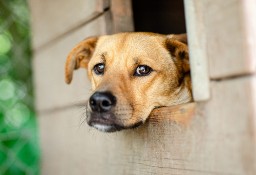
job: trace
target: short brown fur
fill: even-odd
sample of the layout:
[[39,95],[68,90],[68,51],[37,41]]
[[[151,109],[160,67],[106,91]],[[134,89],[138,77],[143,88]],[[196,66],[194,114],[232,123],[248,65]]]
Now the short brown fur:
[[[192,101],[189,59],[186,34],[176,35],[164,35],[149,33],[137,32],[139,33],[123,33],[89,38],[79,43],[68,55],[66,63],[66,82],[70,83],[72,79],[73,70],[82,67],[87,69],[88,75],[91,82],[93,92],[111,92],[117,99],[117,103],[113,111],[114,123],[123,129],[130,128],[139,123],[145,122],[152,110],[158,107],[175,105]],[[149,65],[153,70],[149,75],[139,77],[133,75],[138,65]],[[105,63],[105,69],[104,75],[96,75],[93,71],[93,67],[99,63]],[[88,121],[92,116],[92,114],[89,103],[87,106],[88,110]]]

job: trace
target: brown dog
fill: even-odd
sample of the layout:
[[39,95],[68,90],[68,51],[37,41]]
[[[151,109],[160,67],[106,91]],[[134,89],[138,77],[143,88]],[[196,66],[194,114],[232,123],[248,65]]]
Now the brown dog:
[[65,71],[66,73],[66,81],[69,85],[72,79],[73,70],[81,67],[87,69],[89,78],[92,84],[93,93],[88,102],[87,107],[87,121],[89,125],[105,132],[111,132],[136,127],[144,123],[153,109],[162,106],[169,106],[188,102],[192,100],[188,48],[185,34],[177,35],[163,35],[151,33],[124,33],[88,38],[78,44],[69,54],[67,58]]

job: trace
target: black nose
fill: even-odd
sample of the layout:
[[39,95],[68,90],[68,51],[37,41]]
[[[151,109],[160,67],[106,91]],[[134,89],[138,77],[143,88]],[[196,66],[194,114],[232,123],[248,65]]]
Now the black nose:
[[116,104],[116,100],[115,96],[114,96],[109,92],[96,92],[91,96],[89,100],[90,106],[93,112],[107,112],[111,110],[115,105]]

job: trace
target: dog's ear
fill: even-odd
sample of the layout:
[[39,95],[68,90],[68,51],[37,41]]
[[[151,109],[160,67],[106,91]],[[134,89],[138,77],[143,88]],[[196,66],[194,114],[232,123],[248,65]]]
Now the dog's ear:
[[87,68],[91,57],[95,49],[98,38],[99,37],[91,37],[89,38],[88,38],[79,43],[76,47],[74,47],[68,55],[67,58],[65,68],[65,80],[67,84],[70,84],[72,80],[73,75],[73,71],[81,67],[83,68]]
[[180,34],[178,35],[167,35],[167,39],[166,40],[165,45],[167,49],[174,58],[174,60],[179,69],[183,71],[182,72],[186,73],[190,71],[189,56],[187,42],[187,35],[185,34]]
[[168,38],[171,38],[179,41],[187,45],[187,34],[185,33],[183,34],[175,34],[167,35]]

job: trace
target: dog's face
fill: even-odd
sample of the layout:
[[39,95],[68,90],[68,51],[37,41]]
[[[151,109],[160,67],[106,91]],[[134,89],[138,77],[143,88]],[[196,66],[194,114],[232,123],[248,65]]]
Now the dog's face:
[[174,105],[191,101],[191,89],[189,73],[188,49],[186,43],[186,35],[171,35],[167,36],[158,34],[148,33],[121,33],[119,34],[88,38],[77,45],[70,53],[67,59],[66,66],[66,82],[70,83],[72,79],[73,70],[82,67],[87,69],[89,78],[92,84],[93,93],[88,102],[87,107],[87,120],[88,124],[102,131],[109,132],[136,127],[145,122],[152,110],[157,107]]

